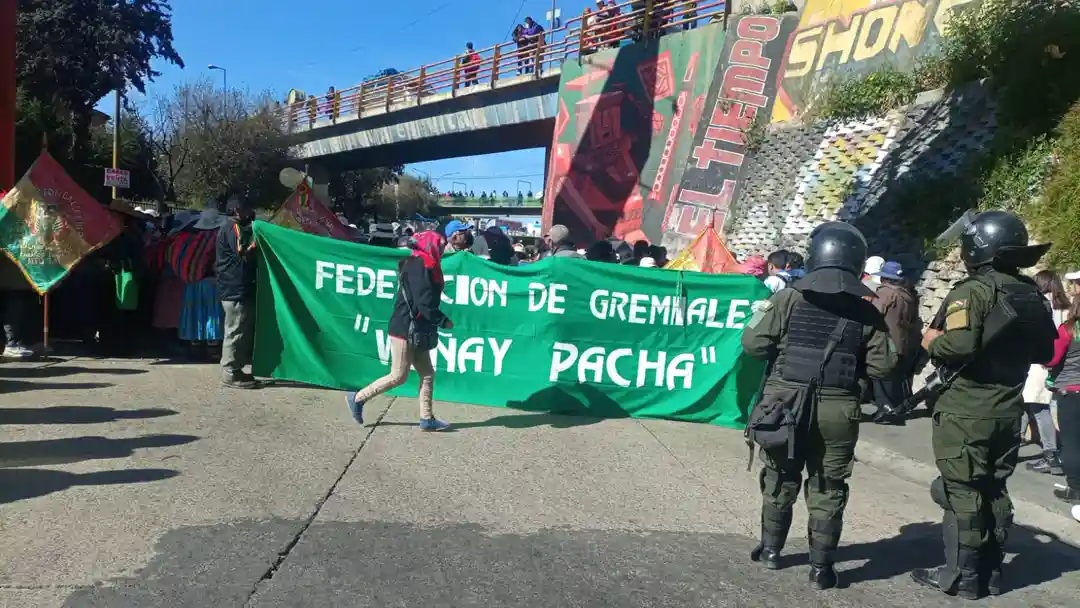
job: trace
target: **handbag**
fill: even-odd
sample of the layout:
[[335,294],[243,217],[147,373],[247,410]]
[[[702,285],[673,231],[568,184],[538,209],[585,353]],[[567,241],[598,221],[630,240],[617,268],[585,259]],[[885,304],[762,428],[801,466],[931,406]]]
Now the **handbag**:
[[410,316],[410,320],[407,334],[407,344],[415,350],[425,352],[435,349],[439,341],[438,328],[428,320],[419,318],[415,311],[405,280],[404,271],[399,276],[399,289]]
[[115,293],[117,309],[123,311],[133,311],[137,309],[138,305],[138,286],[133,272],[128,269],[121,269],[115,276]]

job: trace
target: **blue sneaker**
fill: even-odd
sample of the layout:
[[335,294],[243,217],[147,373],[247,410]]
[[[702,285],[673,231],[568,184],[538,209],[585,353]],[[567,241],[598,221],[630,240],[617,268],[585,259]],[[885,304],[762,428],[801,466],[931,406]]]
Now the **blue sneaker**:
[[430,432],[443,431],[449,429],[451,424],[432,418],[430,419],[421,419],[418,426],[421,431]]
[[357,393],[354,391],[350,391],[346,395],[347,404],[354,420],[361,425],[363,424],[363,408],[364,402],[356,400]]

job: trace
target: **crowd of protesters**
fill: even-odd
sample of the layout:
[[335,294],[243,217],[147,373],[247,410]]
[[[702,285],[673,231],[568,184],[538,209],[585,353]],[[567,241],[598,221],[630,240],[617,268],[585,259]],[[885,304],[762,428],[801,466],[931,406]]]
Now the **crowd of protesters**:
[[[221,382],[229,387],[252,388],[259,384],[247,369],[253,355],[256,250],[251,225],[256,213],[242,198],[210,201],[202,211],[181,210],[163,217],[146,209],[124,214],[126,231],[108,245],[88,256],[59,288],[53,301],[62,305],[50,316],[59,322],[59,332],[84,343],[95,355],[126,356],[145,346],[143,335],[156,339],[158,344],[180,344],[187,359],[220,361]],[[466,220],[450,219],[439,230],[433,222],[374,223],[366,231],[355,229],[355,241],[377,246],[408,248],[412,254],[400,265],[413,301],[396,302],[389,332],[393,337],[391,374],[348,396],[354,418],[362,422],[362,403],[401,383],[411,366],[428,380],[433,372],[426,358],[406,342],[410,331],[407,320],[420,314],[436,327],[448,328],[453,325],[438,309],[441,286],[439,263],[443,256],[465,251],[500,265],[517,266],[555,257],[660,269],[668,263],[666,248],[643,241],[597,240],[586,247],[576,246],[566,225],[554,225],[531,246],[516,240],[497,225],[480,230]],[[1041,447],[1041,457],[1026,466],[1034,472],[1067,478],[1055,493],[1064,499],[1080,501],[1080,334],[1080,271],[1060,276],[1046,269],[1033,277],[1054,312],[1059,331],[1054,360],[1046,366],[1032,366],[1024,392],[1027,409],[1022,426],[1026,440]],[[866,382],[863,400],[891,412],[912,396],[915,377],[929,362],[923,345],[919,298],[901,263],[874,256],[867,259],[862,282],[874,292],[871,302],[882,314],[900,361],[891,377]],[[5,334],[4,357],[20,359],[40,354],[41,320],[37,296],[11,262],[0,257],[0,308]],[[750,256],[735,271],[757,277],[773,294],[792,285],[805,275],[803,256],[794,251],[780,250],[765,256]],[[138,305],[126,308],[117,305],[114,277],[119,270],[133,271],[139,282]],[[440,430],[450,427],[432,414],[430,391],[421,391],[421,429]],[[880,422],[903,422],[895,418],[880,418]]]
[[[230,387],[251,388],[258,384],[244,367],[251,364],[254,332],[255,254],[251,224],[255,210],[242,198],[211,201],[200,211],[182,210],[161,216],[157,211],[119,206],[112,209],[125,219],[125,229],[118,237],[80,262],[50,296],[50,337],[82,346],[76,349],[87,354],[118,357],[161,354],[193,361],[219,360],[222,382]],[[5,358],[26,359],[45,354],[43,341],[44,313],[41,300],[11,261],[0,255],[0,286],[4,292],[0,302],[6,341],[3,354]],[[115,277],[122,271],[132,278],[134,297],[121,301]]]

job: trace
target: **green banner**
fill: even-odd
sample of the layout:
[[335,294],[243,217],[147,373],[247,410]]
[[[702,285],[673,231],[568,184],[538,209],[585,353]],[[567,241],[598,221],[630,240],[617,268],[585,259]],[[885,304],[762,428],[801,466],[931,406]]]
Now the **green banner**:
[[[442,333],[439,347],[433,351],[436,400],[605,417],[648,417],[707,423],[740,428],[763,374],[763,364],[741,355],[740,335],[755,302],[770,295],[766,287],[754,277],[639,268],[556,257],[516,268],[496,265],[470,254],[455,254],[442,260],[446,280],[442,309],[455,322],[454,330]],[[254,374],[341,389],[356,389],[389,372],[389,343],[386,328],[397,286],[397,263],[407,252],[328,239],[257,221],[254,229],[260,254]],[[395,395],[416,395],[416,373]]]

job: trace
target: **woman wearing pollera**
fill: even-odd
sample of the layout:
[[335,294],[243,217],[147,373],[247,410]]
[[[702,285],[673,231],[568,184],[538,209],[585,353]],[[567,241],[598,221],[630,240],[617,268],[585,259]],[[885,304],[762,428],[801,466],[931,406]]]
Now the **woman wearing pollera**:
[[439,309],[444,280],[440,264],[445,244],[445,238],[437,232],[427,231],[416,235],[408,242],[412,254],[399,263],[399,285],[388,327],[391,353],[391,371],[385,376],[378,379],[359,391],[347,393],[347,402],[355,420],[362,424],[362,409],[365,402],[403,384],[407,379],[410,366],[420,375],[419,395],[420,411],[419,429],[423,431],[440,431],[450,428],[449,424],[435,418],[432,409],[434,372],[429,352],[416,349],[407,340],[410,325],[414,320],[429,327],[451,329],[454,325]]

